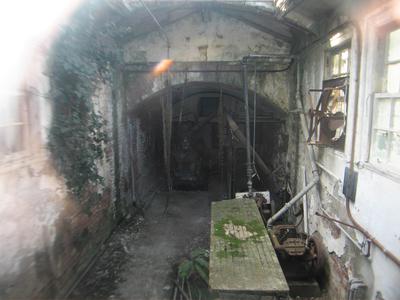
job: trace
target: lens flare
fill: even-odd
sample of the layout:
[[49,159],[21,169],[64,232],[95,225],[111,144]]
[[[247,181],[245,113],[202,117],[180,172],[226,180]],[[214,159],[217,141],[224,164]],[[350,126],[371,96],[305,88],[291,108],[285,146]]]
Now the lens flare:
[[398,3],[396,3],[392,12],[396,21],[399,22],[400,22],[400,2]]
[[173,64],[173,60],[169,59],[164,59],[158,63],[153,70],[152,74],[156,76],[158,76],[162,74],[168,70],[170,69],[170,68]]

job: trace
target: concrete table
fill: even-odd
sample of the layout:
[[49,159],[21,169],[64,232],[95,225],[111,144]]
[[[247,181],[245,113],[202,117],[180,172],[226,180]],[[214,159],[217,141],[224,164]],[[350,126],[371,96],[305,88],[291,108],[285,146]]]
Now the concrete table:
[[253,199],[232,199],[212,203],[211,210],[211,242],[210,249],[209,282],[211,289],[217,291],[245,295],[261,295],[288,296],[289,288],[269,237],[255,202]]

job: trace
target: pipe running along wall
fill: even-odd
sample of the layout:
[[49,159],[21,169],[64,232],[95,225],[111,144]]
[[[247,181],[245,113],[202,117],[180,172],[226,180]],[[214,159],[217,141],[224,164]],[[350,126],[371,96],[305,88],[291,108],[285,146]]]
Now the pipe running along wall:
[[[352,73],[353,78],[354,90],[353,124],[351,140],[350,171],[354,173],[355,149],[358,113],[359,91],[359,81],[361,66],[361,30],[357,23],[351,22],[347,24],[353,26],[355,34],[355,37],[353,45],[357,57],[354,61]],[[319,193],[317,189],[311,189],[314,193],[315,198],[319,204],[319,208],[327,219],[335,223],[342,232],[361,250],[359,243],[355,243],[354,239],[340,226],[336,223],[351,227],[361,233],[398,266],[400,267],[400,260],[355,220],[351,212],[350,201],[346,196],[346,211],[349,218],[353,225],[337,220],[329,216],[321,201]],[[298,60],[297,62],[297,76],[296,99],[297,106],[300,112],[300,116],[302,131],[305,138],[307,140],[308,125],[301,100],[300,89],[300,65]],[[307,143],[308,154],[313,176],[313,182],[318,183],[320,179],[316,162],[313,146]],[[300,199],[296,196],[293,200],[297,197],[296,201],[290,201],[291,205],[280,211],[277,213],[283,214]],[[268,219],[269,227],[280,216],[273,216],[269,221]]]

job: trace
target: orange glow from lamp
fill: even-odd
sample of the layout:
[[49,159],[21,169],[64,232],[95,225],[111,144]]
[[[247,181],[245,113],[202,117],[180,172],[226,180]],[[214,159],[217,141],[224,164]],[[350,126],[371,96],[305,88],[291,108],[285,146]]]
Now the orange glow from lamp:
[[162,74],[168,70],[170,69],[170,68],[173,64],[173,60],[169,59],[164,59],[158,63],[154,68],[152,72],[153,75],[158,76]]

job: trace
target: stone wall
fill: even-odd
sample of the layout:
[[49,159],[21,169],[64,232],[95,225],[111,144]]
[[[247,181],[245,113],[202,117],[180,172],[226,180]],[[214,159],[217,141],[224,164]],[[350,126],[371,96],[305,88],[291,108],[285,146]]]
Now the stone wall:
[[[75,193],[67,185],[65,174],[57,161],[57,148],[50,148],[49,144],[55,133],[50,134],[56,123],[56,108],[60,99],[55,90],[55,76],[65,71],[52,68],[53,62],[63,55],[56,50],[54,40],[45,40],[32,50],[29,64],[26,69],[26,74],[18,88],[7,94],[7,101],[22,101],[21,111],[26,117],[25,133],[16,136],[24,146],[22,150],[0,156],[0,217],[2,221],[0,232],[0,299],[53,299],[65,296],[84,273],[97,255],[101,253],[102,246],[119,219],[131,209],[131,205],[125,202],[130,192],[128,184],[123,181],[116,182],[116,171],[121,172],[120,177],[125,178],[127,165],[115,160],[125,155],[123,147],[117,141],[125,142],[123,138],[118,140],[117,134],[126,136],[121,120],[116,118],[123,108],[122,96],[115,91],[123,91],[118,85],[118,70],[107,66],[109,74],[115,74],[106,80],[86,79],[93,88],[86,99],[99,119],[105,121],[102,129],[107,135],[107,142],[100,145],[102,154],[95,162],[96,171],[102,183],[98,184],[87,182],[80,193]],[[70,58],[77,57],[82,60],[70,62],[63,60],[66,70],[70,70],[72,74],[92,68],[81,53],[79,38],[77,38],[76,53],[70,52]],[[70,142],[71,135],[79,135],[79,131],[65,132],[61,129],[56,132]],[[61,40],[67,38],[67,34],[74,34],[67,30],[58,33]],[[70,22],[75,25],[79,24],[75,19]],[[75,99],[69,98],[72,107]],[[120,156],[115,155],[116,151],[122,152]],[[90,134],[96,134],[96,127]],[[119,126],[123,129],[114,130]],[[63,84],[68,85],[67,79]]]

